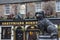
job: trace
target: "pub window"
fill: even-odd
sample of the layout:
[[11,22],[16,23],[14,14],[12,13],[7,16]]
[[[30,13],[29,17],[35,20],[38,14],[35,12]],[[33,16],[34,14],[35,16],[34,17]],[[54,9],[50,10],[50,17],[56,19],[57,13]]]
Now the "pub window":
[[41,3],[39,2],[37,3],[35,3],[35,12],[40,12],[41,10]]
[[4,4],[4,14],[6,15],[10,15],[11,11],[11,7],[10,4],[6,4],[5,6]]
[[56,12],[60,12],[60,2],[56,2]]
[[19,6],[20,8],[19,12],[23,19],[25,17],[26,11],[26,5],[24,4],[22,4]]
[[2,27],[2,31],[1,29],[2,33],[1,35],[2,37],[0,38],[5,39],[11,39],[11,27]]

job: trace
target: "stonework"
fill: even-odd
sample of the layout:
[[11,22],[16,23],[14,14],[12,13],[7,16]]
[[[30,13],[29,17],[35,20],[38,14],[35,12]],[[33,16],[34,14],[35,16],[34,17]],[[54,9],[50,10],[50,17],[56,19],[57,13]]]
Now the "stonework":
[[47,2],[42,2],[42,8],[46,13],[46,15],[49,11],[50,14],[52,11],[52,15],[54,15],[55,17],[56,13],[56,4],[55,6],[56,1],[45,1]]
[[[46,2],[41,2],[41,9],[43,9],[46,13],[47,15],[47,11],[51,13],[52,11],[52,14],[55,18],[56,16],[56,1],[44,1]],[[26,13],[31,13],[30,14],[29,16],[32,18],[35,14],[35,3],[27,3],[26,6],[27,6],[26,11]],[[20,12],[20,6],[22,5],[18,4],[10,4],[11,8],[11,14],[14,14],[15,15]],[[0,17],[2,14],[2,17],[6,17],[6,15],[4,15],[5,10],[4,9],[5,4],[1,5],[0,6]],[[25,15],[27,14],[23,15],[25,17],[27,16]],[[16,7],[17,7],[17,8],[16,9]]]

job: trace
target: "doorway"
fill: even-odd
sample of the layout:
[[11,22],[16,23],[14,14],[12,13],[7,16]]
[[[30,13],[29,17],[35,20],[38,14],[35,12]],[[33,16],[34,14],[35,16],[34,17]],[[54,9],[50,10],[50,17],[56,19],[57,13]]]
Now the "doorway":
[[39,29],[35,26],[29,26],[28,28],[27,26],[26,35],[26,40],[37,40],[37,38],[39,34]]
[[15,40],[23,40],[23,33],[22,28],[18,26],[15,31]]

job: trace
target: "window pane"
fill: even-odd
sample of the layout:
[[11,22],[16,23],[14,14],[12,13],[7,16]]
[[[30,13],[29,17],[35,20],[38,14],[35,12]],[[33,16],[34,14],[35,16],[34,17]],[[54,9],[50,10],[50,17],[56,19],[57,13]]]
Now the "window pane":
[[41,11],[41,3],[35,3],[35,12],[37,12]]
[[60,11],[60,2],[56,2],[56,11]]
[[2,37],[0,38],[5,39],[11,39],[11,27],[2,27]]
[[22,14],[25,14],[26,11],[24,10],[20,10],[21,15]]
[[26,5],[25,4],[21,4],[23,5],[20,5],[20,12],[21,14],[25,14],[26,12],[25,13],[26,9]]
[[4,11],[5,15],[10,14],[11,8],[9,4],[8,4],[4,6],[5,12]]

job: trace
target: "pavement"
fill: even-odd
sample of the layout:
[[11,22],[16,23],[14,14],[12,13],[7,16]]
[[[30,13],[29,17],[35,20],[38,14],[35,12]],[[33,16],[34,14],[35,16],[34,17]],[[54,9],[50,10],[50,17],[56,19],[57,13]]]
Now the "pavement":
[[[39,40],[58,40],[56,39],[36,39]],[[12,40],[10,39],[0,39],[3,40]],[[58,39],[60,40],[60,38]]]
[[[51,36],[49,35],[39,35],[37,40],[59,40],[55,37],[51,38]],[[60,38],[58,39],[60,40]]]
[[3,40],[12,40],[10,39],[0,39]]
[[[41,40],[57,40],[55,39],[38,39]],[[4,40],[12,40],[10,39],[1,39]],[[58,39],[60,40],[60,38]]]

